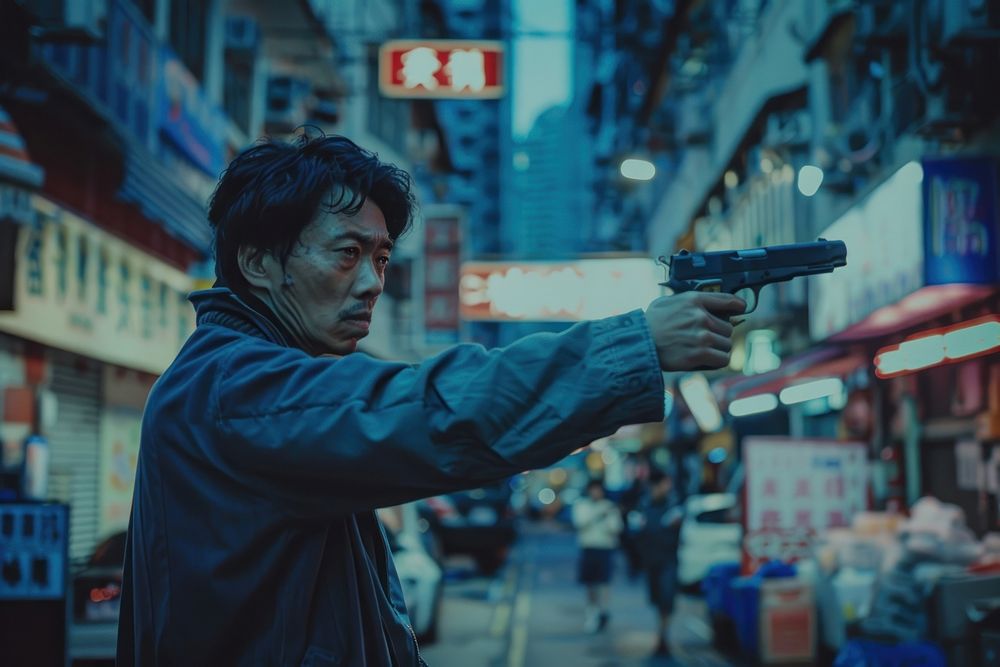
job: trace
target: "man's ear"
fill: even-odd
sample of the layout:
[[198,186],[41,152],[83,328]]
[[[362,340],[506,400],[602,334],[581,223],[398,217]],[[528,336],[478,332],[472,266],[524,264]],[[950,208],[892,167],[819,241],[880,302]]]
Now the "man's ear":
[[239,268],[249,286],[266,290],[272,285],[272,274],[275,269],[276,262],[269,252],[247,245],[242,245],[238,253],[238,262]]

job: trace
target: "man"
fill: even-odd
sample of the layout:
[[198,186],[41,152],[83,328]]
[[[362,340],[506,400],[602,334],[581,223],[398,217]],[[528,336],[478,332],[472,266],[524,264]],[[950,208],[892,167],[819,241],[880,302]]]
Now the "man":
[[671,495],[673,484],[671,476],[655,468],[649,476],[649,497],[641,511],[641,526],[638,537],[643,562],[646,572],[650,602],[656,607],[658,614],[657,644],[654,650],[656,656],[666,656],[670,655],[668,634],[670,617],[673,611],[678,582],[678,552],[683,511],[679,504],[672,502]]
[[577,500],[572,507],[572,522],[577,531],[580,554],[578,581],[587,588],[587,604],[584,628],[587,633],[599,632],[607,625],[609,618],[608,608],[609,596],[608,585],[612,576],[614,554],[624,525],[617,505],[607,498],[603,482],[598,479],[592,479],[587,484],[586,495]]
[[125,568],[118,648],[120,665],[422,665],[376,508],[490,483],[523,470],[546,466],[625,424],[663,419],[662,371],[725,366],[730,355],[731,315],[743,311],[744,301],[727,295],[689,294],[655,300],[647,310],[576,325],[564,333],[535,335],[501,350],[461,344],[419,365],[380,361],[353,351],[368,331],[395,241],[411,224],[413,203],[408,176],[342,137],[328,136],[290,144],[272,141],[256,145],[237,157],[223,175],[210,204],[218,280],[216,288],[193,294],[198,326],[151,392],[145,410]]

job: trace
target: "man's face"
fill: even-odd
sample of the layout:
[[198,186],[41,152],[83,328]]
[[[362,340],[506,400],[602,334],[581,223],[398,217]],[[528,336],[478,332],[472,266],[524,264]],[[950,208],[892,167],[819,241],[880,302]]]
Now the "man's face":
[[382,212],[369,199],[355,216],[336,215],[323,212],[303,230],[286,263],[284,271],[276,260],[267,262],[268,294],[275,313],[310,353],[344,355],[355,351],[359,340],[367,335],[376,301],[383,290],[385,273],[393,245]]

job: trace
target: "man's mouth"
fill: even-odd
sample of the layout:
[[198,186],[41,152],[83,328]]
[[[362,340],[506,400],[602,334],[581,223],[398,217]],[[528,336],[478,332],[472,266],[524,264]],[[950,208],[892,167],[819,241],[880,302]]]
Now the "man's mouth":
[[370,326],[371,314],[360,314],[345,318],[345,321],[354,326],[367,332]]

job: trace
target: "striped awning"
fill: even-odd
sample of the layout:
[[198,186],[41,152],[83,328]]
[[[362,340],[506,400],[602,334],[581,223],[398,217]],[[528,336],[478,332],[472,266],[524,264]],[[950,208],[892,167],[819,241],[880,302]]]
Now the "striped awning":
[[39,188],[44,180],[44,170],[30,160],[25,143],[7,111],[0,105],[0,180],[11,181],[30,188]]

